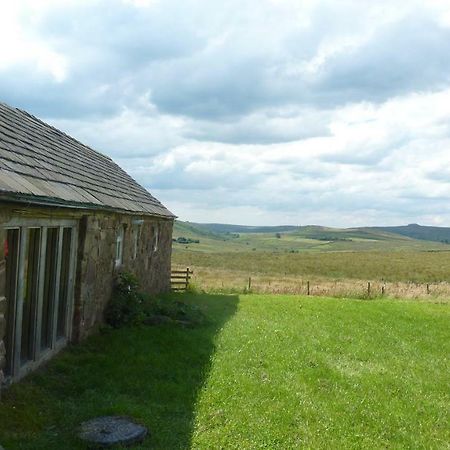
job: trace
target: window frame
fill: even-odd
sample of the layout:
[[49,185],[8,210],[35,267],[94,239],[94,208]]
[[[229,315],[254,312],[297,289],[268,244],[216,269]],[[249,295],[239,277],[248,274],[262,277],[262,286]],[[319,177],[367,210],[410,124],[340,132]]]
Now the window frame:
[[140,243],[141,239],[142,226],[139,222],[139,224],[134,224],[133,227],[133,253],[132,258],[133,260],[137,260],[138,256]]
[[159,247],[159,236],[160,230],[159,223],[156,223],[154,226],[153,230],[154,230],[153,248],[153,252],[157,252]]
[[123,264],[124,247],[125,233],[125,227],[122,223],[118,228],[116,235],[115,257],[115,268],[120,268]]

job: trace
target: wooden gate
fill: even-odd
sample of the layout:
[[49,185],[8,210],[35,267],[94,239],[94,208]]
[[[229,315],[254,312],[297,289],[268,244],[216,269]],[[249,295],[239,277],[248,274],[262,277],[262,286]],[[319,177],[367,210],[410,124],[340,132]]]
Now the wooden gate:
[[172,291],[179,292],[184,292],[188,289],[190,280],[193,273],[188,267],[184,270],[171,270],[171,285]]

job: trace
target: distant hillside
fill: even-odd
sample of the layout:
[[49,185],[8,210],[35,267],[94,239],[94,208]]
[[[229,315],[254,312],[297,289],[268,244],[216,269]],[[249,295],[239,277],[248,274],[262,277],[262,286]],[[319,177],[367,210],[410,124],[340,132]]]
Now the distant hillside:
[[202,226],[202,224],[198,224],[194,223],[179,221],[175,221],[174,234],[179,235],[185,235],[189,236],[193,234],[196,236],[202,236],[211,238],[220,237],[207,227]]
[[449,251],[450,229],[431,227],[410,226],[400,227],[381,227],[349,228],[345,229],[316,226],[251,226],[220,224],[204,224],[176,221],[174,229],[174,243],[173,247],[175,251],[213,252],[246,252],[251,251],[286,252],[295,253],[301,251],[345,251],[392,250],[414,249],[428,251]]
[[392,234],[398,235],[414,239],[438,242],[450,243],[450,228],[443,227],[423,226],[416,224],[412,224],[404,226],[370,227],[348,228],[332,228],[314,225],[302,226],[281,225],[279,226],[251,226],[227,224],[183,222],[177,222],[179,227],[184,227],[196,233],[204,233],[210,236],[216,235],[217,236],[229,233],[293,233],[314,239],[323,239],[330,238],[329,240],[345,238],[381,239],[392,238]]
[[278,226],[255,226],[235,225],[229,224],[207,223],[206,224],[200,223],[196,223],[184,222],[191,225],[199,230],[204,230],[209,232],[222,234],[227,233],[267,233],[286,232],[295,230],[299,227],[295,226],[284,225]]
[[343,241],[366,240],[376,241],[395,240],[404,240],[409,238],[380,229],[349,228],[343,229],[318,226],[300,226],[295,229],[292,234],[306,238],[324,241]]
[[409,237],[413,239],[430,241],[439,242],[450,243],[450,228],[444,227],[423,226],[416,224],[410,224],[406,226],[380,227],[371,227],[365,229],[372,230],[381,230]]

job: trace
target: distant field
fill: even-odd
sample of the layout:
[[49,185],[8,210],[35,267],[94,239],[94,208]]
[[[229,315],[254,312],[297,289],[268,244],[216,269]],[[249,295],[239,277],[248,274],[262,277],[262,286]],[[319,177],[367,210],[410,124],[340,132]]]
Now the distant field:
[[254,274],[268,274],[282,276],[295,276],[305,278],[353,279],[362,280],[384,280],[392,282],[403,281],[410,281],[420,283],[450,281],[450,252],[420,252],[416,251],[370,252],[326,252],[317,253],[311,252],[293,253],[246,252],[232,253],[217,253],[179,252],[175,251],[173,255],[173,264],[178,266],[199,267],[214,269],[243,272],[249,275]]
[[[302,251],[318,252],[349,251],[383,251],[406,250],[435,250],[450,251],[450,245],[442,242],[415,239],[402,235],[378,229],[361,228],[357,229],[340,229],[312,226],[298,228],[274,227],[268,232],[265,227],[255,228],[259,232],[254,232],[254,227],[240,227],[230,228],[224,225],[218,226],[195,224],[184,222],[176,222],[174,230],[174,239],[184,237],[199,240],[199,243],[185,244],[175,242],[173,246],[175,252],[205,252],[209,253],[261,251],[292,253]],[[229,229],[239,230],[242,228],[249,230],[244,232],[222,231]]]
[[[304,294],[307,290],[307,282],[311,282],[311,291],[316,295],[362,297],[368,289],[367,283],[371,281],[371,295],[383,294],[403,298],[418,298],[424,296],[450,297],[450,247],[447,243],[415,239],[381,229],[360,228],[356,229],[334,229],[314,226],[304,227],[274,227],[269,233],[266,227],[240,227],[224,225],[204,225],[176,222],[174,238],[182,237],[198,240],[198,243],[182,244],[174,241],[172,262],[174,267],[189,267],[195,270],[193,282],[196,286],[210,292],[241,292],[248,287],[248,277],[252,278],[251,291],[261,293]],[[407,226],[398,228],[400,232],[442,239],[447,237],[443,228],[439,234],[434,227]],[[430,288],[427,283],[434,283]]]

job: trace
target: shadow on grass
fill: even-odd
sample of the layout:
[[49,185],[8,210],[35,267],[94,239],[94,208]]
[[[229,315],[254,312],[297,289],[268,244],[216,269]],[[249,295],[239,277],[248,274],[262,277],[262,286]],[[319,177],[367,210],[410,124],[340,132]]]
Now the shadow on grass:
[[92,337],[80,345],[72,347],[59,356],[46,367],[4,393],[0,405],[0,442],[6,449],[65,450],[86,448],[75,438],[75,431],[80,422],[99,415],[129,415],[150,428],[151,435],[141,446],[132,447],[138,449],[189,449],[193,429],[197,396],[208,377],[211,359],[215,349],[215,339],[222,327],[235,313],[239,299],[234,295],[187,295],[182,298],[190,304],[198,306],[206,315],[207,323],[190,330],[176,325],[149,327],[144,326],[107,331]]

